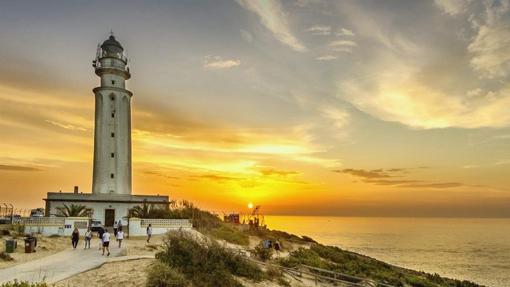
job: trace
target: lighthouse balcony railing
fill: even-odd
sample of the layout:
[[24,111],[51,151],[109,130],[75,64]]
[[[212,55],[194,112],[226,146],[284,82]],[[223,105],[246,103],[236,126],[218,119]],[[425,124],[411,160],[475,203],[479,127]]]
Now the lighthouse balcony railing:
[[128,71],[129,73],[129,67],[124,64],[117,64],[113,62],[113,61],[107,64],[102,64],[101,61],[96,59],[96,60],[93,61],[93,67],[98,68],[117,68],[121,70]]

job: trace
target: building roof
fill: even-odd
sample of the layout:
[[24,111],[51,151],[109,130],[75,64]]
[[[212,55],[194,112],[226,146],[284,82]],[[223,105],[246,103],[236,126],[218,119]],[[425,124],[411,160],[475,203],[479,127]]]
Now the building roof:
[[169,197],[164,195],[141,195],[107,194],[78,193],[57,192],[47,192],[47,197],[42,200],[49,201],[82,202],[99,202],[122,203],[135,203],[140,204],[144,202],[150,204],[169,203]]

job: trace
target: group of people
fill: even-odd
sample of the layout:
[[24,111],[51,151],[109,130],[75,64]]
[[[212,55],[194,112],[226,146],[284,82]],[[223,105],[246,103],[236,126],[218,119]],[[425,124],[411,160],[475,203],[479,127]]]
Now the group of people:
[[[110,252],[109,248],[111,236],[107,228],[100,228],[97,233],[100,240],[99,250],[103,249],[102,250],[102,255],[105,255],[105,251],[107,252],[107,256],[109,256]],[[124,237],[124,233],[122,229],[122,224],[120,220],[117,222],[115,222],[113,228],[114,232],[114,236],[118,243],[118,247],[121,248]],[[90,245],[93,234],[89,226],[84,235],[85,245],[84,249],[90,249]],[[77,248],[80,236],[80,232],[79,232],[78,228],[75,228],[71,236],[72,243],[73,249]],[[147,243],[151,237],[149,235]]]
[[273,242],[272,240],[268,239],[265,239],[262,244],[265,249],[269,249],[274,248],[274,250],[278,253],[280,251],[282,247],[280,242],[278,241],[280,240],[276,240]]

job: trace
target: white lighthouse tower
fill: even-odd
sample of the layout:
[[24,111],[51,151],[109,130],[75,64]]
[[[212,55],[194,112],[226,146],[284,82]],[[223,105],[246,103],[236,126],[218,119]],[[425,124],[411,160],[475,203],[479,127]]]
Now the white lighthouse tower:
[[76,185],[73,192],[48,192],[46,200],[46,216],[53,216],[58,215],[58,208],[73,204],[84,205],[92,218],[101,221],[105,226],[110,227],[120,220],[125,224],[130,208],[146,204],[163,208],[169,208],[169,195],[132,195],[131,135],[131,101],[132,93],[126,89],[125,84],[131,75],[127,63],[127,58],[121,45],[112,34],[106,41],[99,45],[93,65],[96,75],[100,77],[100,86],[93,89],[95,96],[95,123],[94,146],[93,179],[92,193],[82,193]]
[[115,38],[112,33],[109,38],[98,47],[96,58],[93,64],[96,73],[100,78],[100,86],[93,89],[95,96],[95,124],[94,147],[93,178],[92,194],[130,195],[132,182],[131,149],[131,101],[132,93],[125,88],[125,83],[131,76],[127,63],[127,59],[123,47]]

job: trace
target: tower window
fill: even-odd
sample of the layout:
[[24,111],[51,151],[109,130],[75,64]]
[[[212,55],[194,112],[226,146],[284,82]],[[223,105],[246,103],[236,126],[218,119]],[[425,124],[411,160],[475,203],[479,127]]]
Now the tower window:
[[114,158],[114,153],[111,153],[111,158]]
[[113,111],[111,114],[112,119],[113,118],[115,117],[115,113]]
[[114,101],[115,99],[113,95],[110,96],[111,101]]
[[111,135],[111,137],[115,137],[115,133],[112,132]]
[[115,85],[115,81],[113,80],[111,80],[111,84],[114,85]]
[[110,175],[111,180],[112,179],[114,178],[114,174],[112,172]]

